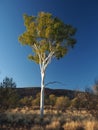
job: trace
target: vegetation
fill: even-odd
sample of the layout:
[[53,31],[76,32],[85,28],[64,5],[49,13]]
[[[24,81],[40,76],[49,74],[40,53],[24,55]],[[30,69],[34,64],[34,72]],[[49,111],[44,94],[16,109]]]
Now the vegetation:
[[13,80],[12,78],[5,77],[3,81],[3,82],[0,83],[0,109],[4,109],[2,110],[7,109],[11,107],[16,107],[16,106],[18,102],[19,97],[15,88],[16,88],[16,84]]
[[9,110],[2,114],[0,114],[0,129],[4,129],[19,130],[97,130],[98,128],[98,120],[92,115],[84,110],[80,111],[75,111],[77,110],[72,111],[72,112],[68,110],[67,111],[60,114],[56,114],[55,111],[51,111],[49,114],[49,110],[45,111],[44,119],[42,121],[40,118],[39,114],[37,110],[33,110],[30,108],[25,107],[21,109],[13,109],[9,111]]
[[[98,96],[96,94],[92,93],[93,94],[86,92],[76,92],[76,93],[73,98],[69,97],[65,95],[61,96],[56,96],[53,94],[48,95],[48,93],[45,97],[45,107],[49,108],[49,107],[55,110],[64,112],[69,109],[74,109],[78,110],[85,109],[85,110],[93,112],[93,110],[96,114],[98,107]],[[6,110],[10,108],[17,107],[21,107],[19,108],[26,107],[31,107],[35,108],[35,107],[39,108],[40,104],[40,93],[37,93],[36,96],[29,96],[21,97],[18,92],[16,88],[16,84],[13,80],[12,78],[5,77],[5,79],[0,84],[0,109]]]
[[98,95],[98,80],[95,80],[95,83],[93,87],[94,94]]
[[75,96],[72,98],[66,96],[56,96],[53,94],[47,96],[46,94],[45,98],[45,104],[44,108],[45,114],[44,113],[44,118],[42,121],[39,115],[40,99],[40,93],[37,93],[35,97],[29,96],[24,97],[18,96],[18,95],[15,82],[14,83],[12,78],[10,78],[6,77],[0,85],[0,129],[4,129],[19,130],[58,130],[90,130],[97,130],[98,128],[98,97],[97,95],[93,93],[83,92],[75,92]]
[[19,41],[24,45],[28,45],[32,48],[33,54],[31,55],[29,55],[29,59],[33,61],[38,64],[39,64],[41,73],[41,90],[40,107],[40,114],[41,118],[43,118],[44,110],[44,92],[45,84],[44,82],[46,69],[53,58],[59,59],[63,57],[64,57],[71,47],[73,48],[76,42],[76,41],[73,36],[75,35],[76,29],[70,25],[68,24],[64,24],[61,20],[56,17],[53,17],[52,14],[43,12],[41,12],[37,15],[39,16],[29,16],[25,14],[24,17],[24,25],[26,26],[26,30],[23,34],[19,36]]

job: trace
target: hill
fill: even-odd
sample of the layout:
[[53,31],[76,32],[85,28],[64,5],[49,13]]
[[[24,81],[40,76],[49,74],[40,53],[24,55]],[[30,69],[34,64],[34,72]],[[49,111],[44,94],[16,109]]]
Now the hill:
[[[74,97],[76,93],[76,91],[64,89],[55,89],[45,88],[45,95],[50,96],[48,95],[54,94],[56,96],[67,96],[71,98],[71,99],[74,98]],[[40,93],[41,88],[39,87],[28,87],[24,88],[17,88],[17,90],[18,94],[22,97],[28,96],[32,96],[35,97],[37,93]]]

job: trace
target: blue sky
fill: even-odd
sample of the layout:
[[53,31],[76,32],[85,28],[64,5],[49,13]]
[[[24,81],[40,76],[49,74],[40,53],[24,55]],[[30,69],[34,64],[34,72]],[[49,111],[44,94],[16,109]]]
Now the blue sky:
[[52,81],[59,81],[66,85],[63,85],[55,84],[47,87],[54,88],[75,89],[79,89],[83,90],[86,86],[91,86],[94,84],[94,80],[97,78],[98,80],[98,0],[28,0],[30,1],[24,0],[0,0],[0,81],[2,81],[5,76],[12,77],[16,83],[18,88],[19,87],[23,87],[40,86],[40,73],[39,66],[32,62],[27,59],[28,54],[30,54],[32,49],[27,46],[22,46],[18,41],[18,36],[24,32],[25,30],[23,18],[23,14],[26,13],[29,15],[37,15],[39,11],[49,12],[61,19],[64,23],[72,24],[73,26],[77,28],[76,39],[77,39],[77,43],[74,49],[71,49],[67,55],[63,58],[59,60],[53,60],[52,62],[47,69],[46,78],[46,83]]

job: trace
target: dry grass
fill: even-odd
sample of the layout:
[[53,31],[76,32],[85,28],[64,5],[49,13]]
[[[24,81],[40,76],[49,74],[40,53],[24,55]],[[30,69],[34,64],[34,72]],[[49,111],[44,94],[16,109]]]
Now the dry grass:
[[82,122],[77,122],[79,121],[73,122],[75,121],[65,123],[63,126],[64,130],[98,130],[98,121],[87,121],[86,119],[84,123],[84,121]]
[[46,125],[46,130],[60,130],[60,122],[59,121],[56,121],[52,122],[48,125]]
[[84,130],[83,124],[79,122],[77,122],[71,121],[73,122],[68,122],[63,125],[64,130]]
[[[5,112],[5,118],[6,120],[10,125],[15,124],[15,125],[16,126],[11,126],[11,129],[14,130],[14,127],[16,128],[15,129],[20,130],[18,129],[25,130],[61,130],[61,127],[64,130],[98,130],[98,120],[96,120],[94,116],[89,113],[85,111],[70,111],[66,111],[66,113],[61,113],[57,114],[57,113],[53,111],[51,112],[47,110],[45,110],[45,115],[43,121],[40,119],[39,112],[38,110],[34,110],[26,108],[21,109],[17,108],[18,109],[9,110]],[[0,118],[3,117],[4,119],[4,116],[1,116]],[[5,126],[6,127],[4,123],[3,126]],[[21,128],[17,128],[19,126]],[[27,128],[30,127],[30,129]],[[0,127],[1,129],[1,125]]]
[[85,130],[98,130],[98,121],[88,121],[84,122],[84,124]]
[[36,125],[29,130],[42,130],[44,129],[40,126]]

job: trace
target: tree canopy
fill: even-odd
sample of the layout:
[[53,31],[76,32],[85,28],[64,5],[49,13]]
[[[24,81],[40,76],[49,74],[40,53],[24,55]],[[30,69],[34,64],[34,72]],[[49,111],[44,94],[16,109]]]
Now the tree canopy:
[[21,36],[20,34],[19,41],[24,45],[28,45],[32,47],[34,53],[31,55],[29,55],[29,58],[37,63],[47,62],[49,57],[47,56],[52,55],[54,55],[52,56],[58,59],[64,56],[67,52],[69,48],[70,47],[74,47],[74,45],[76,42],[76,41],[73,37],[76,31],[76,29],[70,25],[69,24],[65,24],[60,20],[56,17],[53,17],[52,14],[43,12],[41,12],[37,15],[39,16],[28,16],[26,13],[24,16],[24,24],[26,28],[26,30]]

